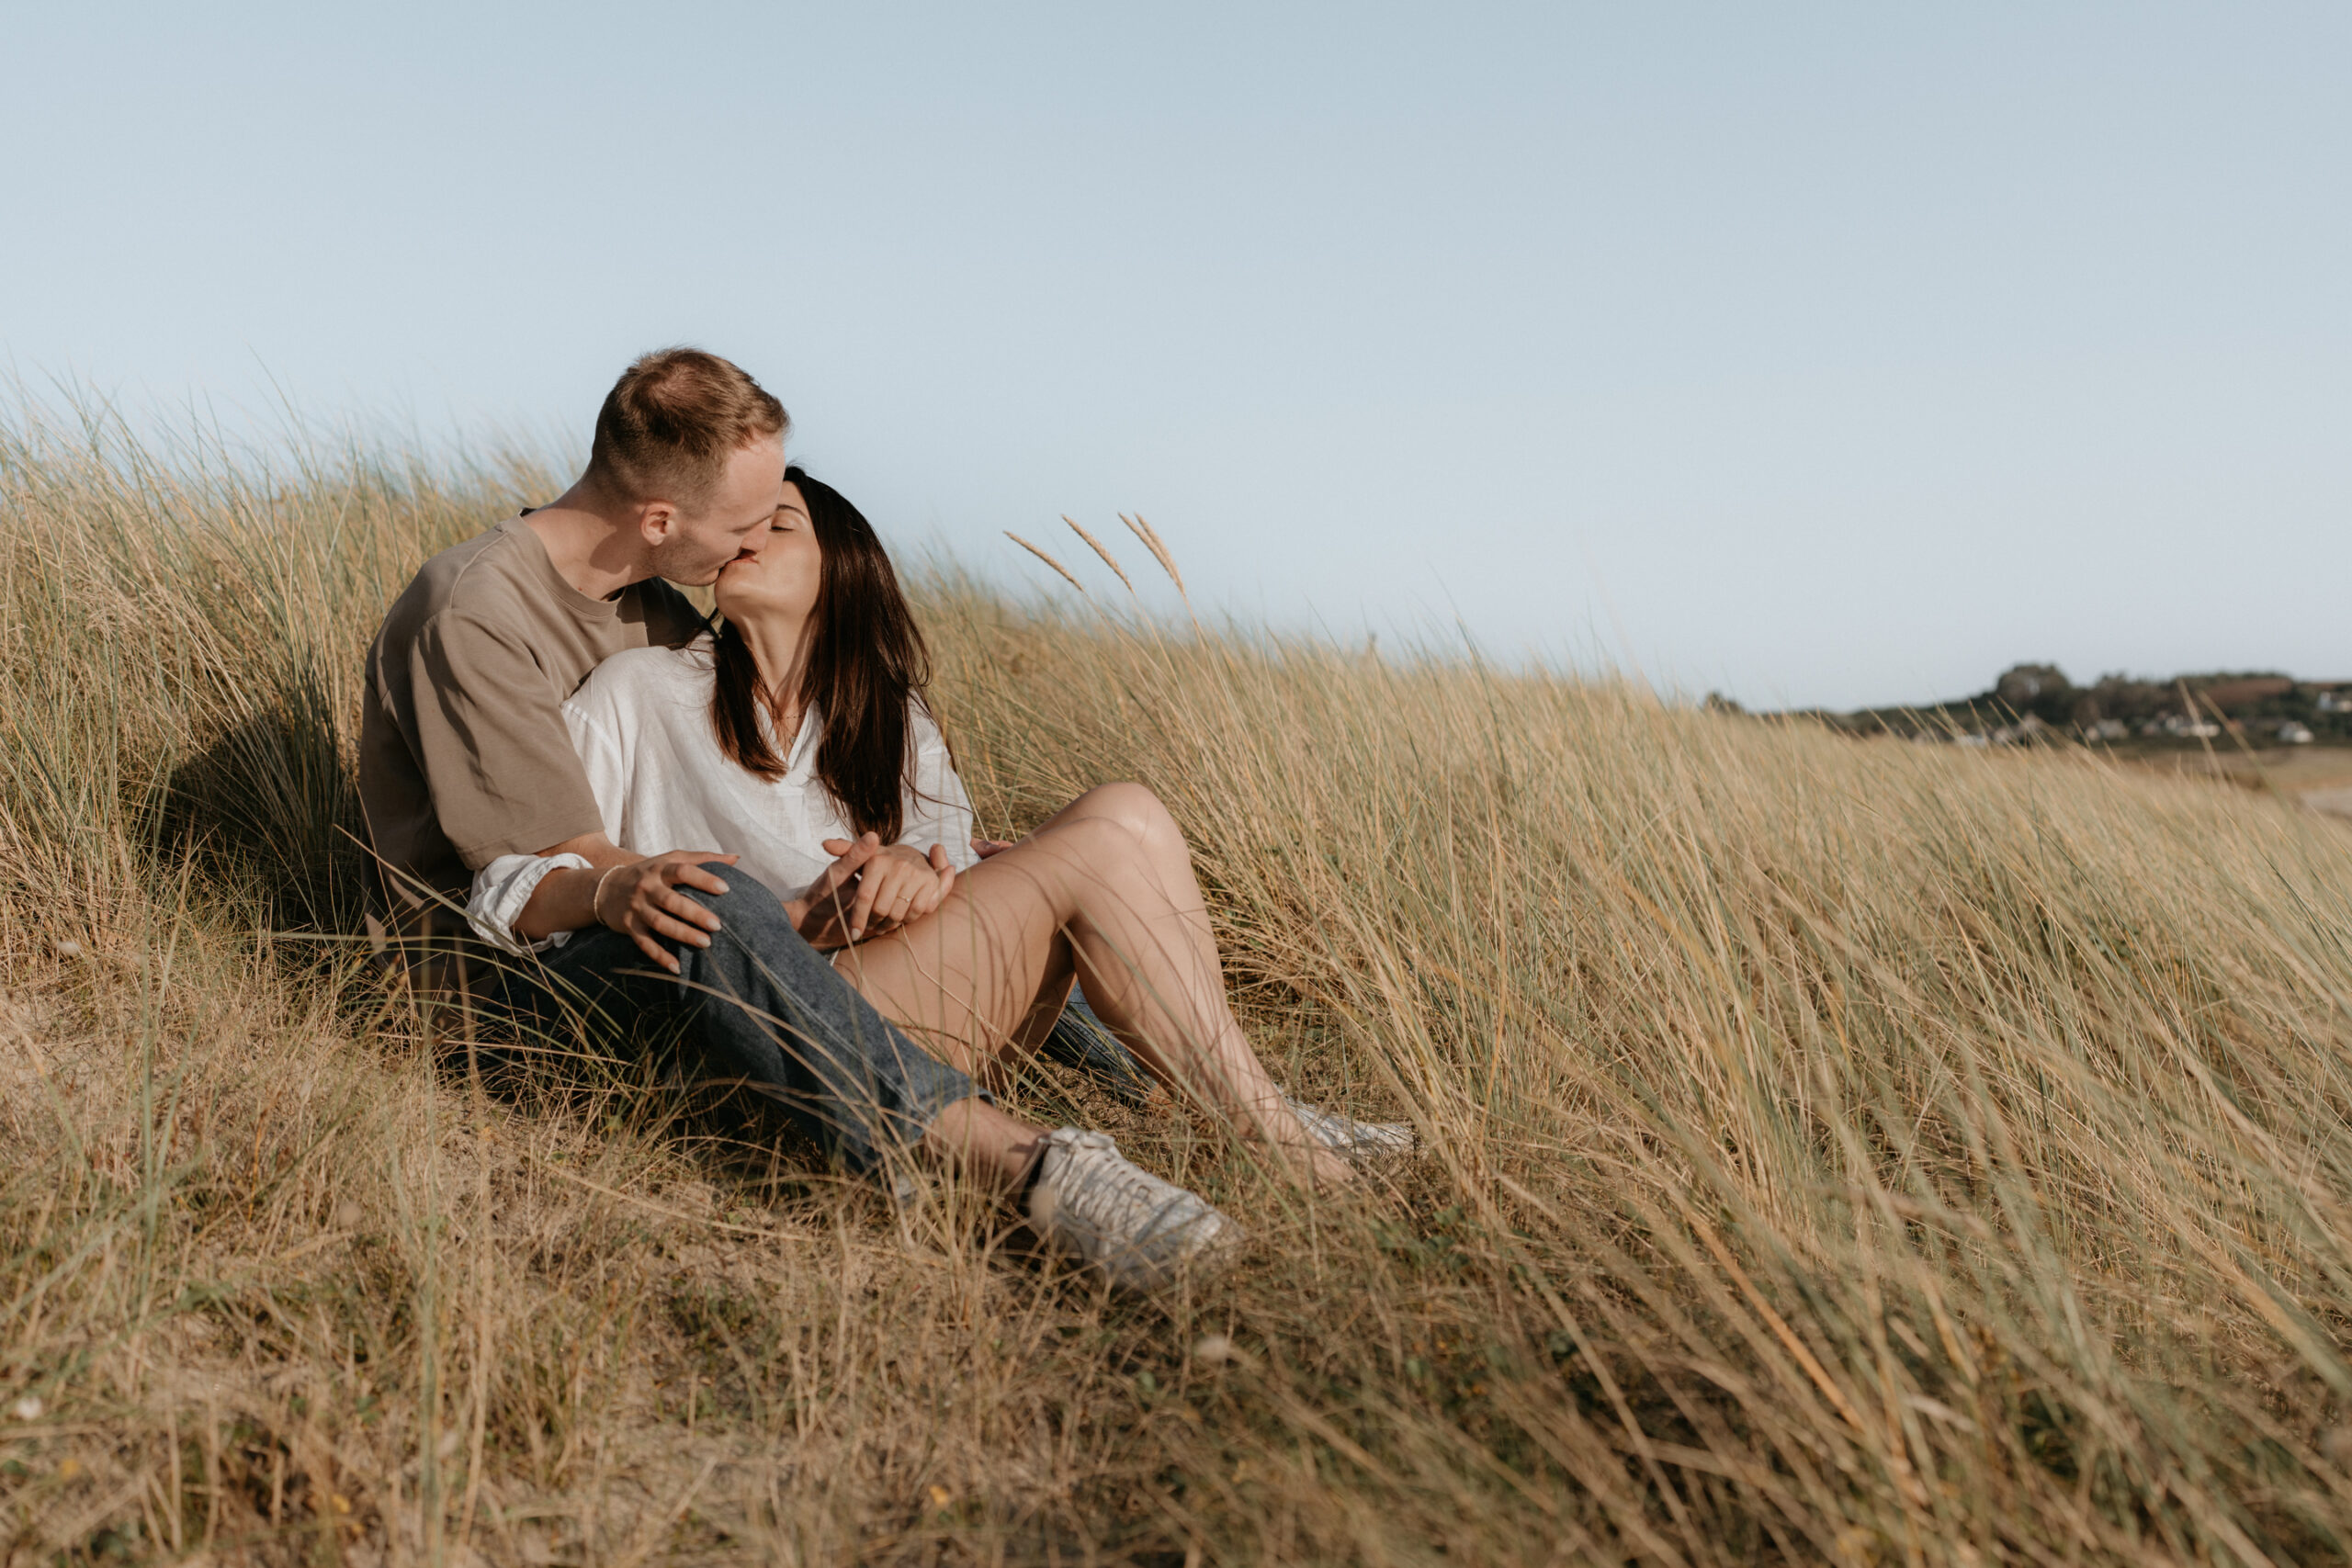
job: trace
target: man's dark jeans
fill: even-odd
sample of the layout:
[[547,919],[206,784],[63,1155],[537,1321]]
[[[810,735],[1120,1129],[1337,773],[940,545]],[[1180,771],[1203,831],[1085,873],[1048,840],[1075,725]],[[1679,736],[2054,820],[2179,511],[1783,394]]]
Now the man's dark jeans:
[[712,863],[704,867],[730,887],[723,896],[680,887],[678,891],[718,913],[723,926],[706,949],[664,942],[681,964],[677,976],[661,970],[625,934],[599,927],[573,933],[564,943],[506,969],[501,987],[505,1009],[526,1023],[551,1032],[581,1019],[601,1034],[634,1037],[647,1022],[682,1021],[689,1064],[706,1078],[738,1085],[775,1103],[840,1163],[861,1175],[875,1171],[889,1149],[912,1146],[945,1106],[967,1098],[990,1099],[968,1076],[929,1055],[880,1015],[793,929],[776,895],[736,867]]

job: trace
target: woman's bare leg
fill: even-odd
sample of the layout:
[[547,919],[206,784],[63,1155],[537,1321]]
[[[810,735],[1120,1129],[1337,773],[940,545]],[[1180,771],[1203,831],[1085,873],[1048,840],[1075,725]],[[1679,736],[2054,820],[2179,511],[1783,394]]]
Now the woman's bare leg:
[[1106,1024],[1162,1079],[1227,1115],[1240,1131],[1302,1157],[1317,1179],[1349,1180],[1347,1163],[1313,1142],[1289,1110],[1230,1012],[1205,908],[1180,834],[1156,798],[1137,784],[1113,784],[1090,791],[1025,840],[965,874],[937,912],[843,955],[838,966],[880,1010],[943,1057],[978,1077],[1033,1032],[1039,995],[1063,989],[1073,972]]

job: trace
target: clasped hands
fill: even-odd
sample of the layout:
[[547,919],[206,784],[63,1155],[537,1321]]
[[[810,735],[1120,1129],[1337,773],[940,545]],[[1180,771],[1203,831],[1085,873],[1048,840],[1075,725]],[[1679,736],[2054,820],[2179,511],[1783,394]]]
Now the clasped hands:
[[785,902],[788,916],[802,937],[821,953],[886,933],[937,909],[953,886],[957,874],[943,846],[934,844],[927,853],[902,844],[882,845],[876,834],[869,832],[855,840],[826,839],[820,847],[837,858],[797,897]]

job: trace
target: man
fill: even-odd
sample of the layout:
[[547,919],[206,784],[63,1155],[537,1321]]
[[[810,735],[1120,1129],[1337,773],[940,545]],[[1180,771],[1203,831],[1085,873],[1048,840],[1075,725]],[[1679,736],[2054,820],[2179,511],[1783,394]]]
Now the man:
[[[734,856],[688,846],[641,856],[613,846],[561,716],[561,705],[599,662],[625,649],[687,641],[704,623],[672,583],[707,585],[737,555],[758,549],[784,496],[786,411],[731,362],[693,349],[645,355],[619,378],[599,412],[588,468],[563,496],[433,558],[392,606],[368,654],[360,793],[401,953],[418,983],[450,986],[485,1008],[541,1023],[587,1016],[631,1029],[645,1013],[680,1020],[709,1070],[770,1098],[850,1168],[876,1174],[900,1150],[962,1171],[1022,1203],[1043,1240],[1134,1287],[1153,1287],[1228,1255],[1238,1232],[1203,1201],[1132,1167],[1100,1135],[1036,1130],[1006,1114],[962,1072],[933,1058],[886,1021],[810,946],[810,935],[838,945],[835,923],[872,847],[862,842],[805,890],[770,890],[729,867]],[[520,966],[473,938],[461,914],[476,871],[509,856],[538,856],[520,927],[553,934]]]

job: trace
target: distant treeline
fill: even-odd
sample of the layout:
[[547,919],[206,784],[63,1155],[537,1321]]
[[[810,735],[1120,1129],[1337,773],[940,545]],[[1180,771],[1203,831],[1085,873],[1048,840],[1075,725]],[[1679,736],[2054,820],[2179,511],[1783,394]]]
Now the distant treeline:
[[[2076,685],[2055,665],[2020,663],[2003,672],[1989,690],[1969,697],[1907,707],[1875,708],[1843,714],[1806,709],[1804,716],[1857,735],[1886,734],[1927,739],[1976,739],[2002,744],[2064,737],[2093,741],[2203,739],[2219,733],[2241,734],[2259,741],[2352,743],[2352,681],[2306,681],[2276,671],[2223,671],[2180,675],[2160,682],[2111,673],[2088,685]],[[1712,695],[1710,706],[1734,706]]]

